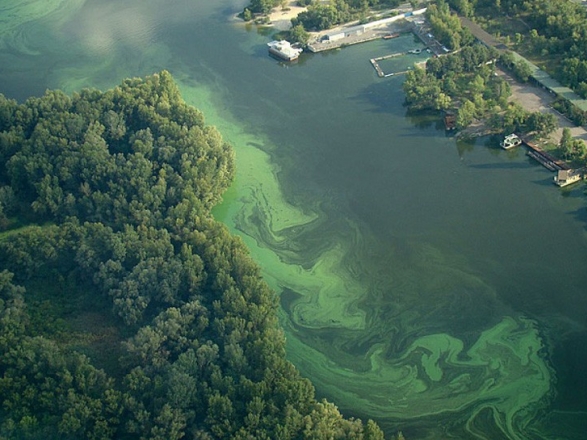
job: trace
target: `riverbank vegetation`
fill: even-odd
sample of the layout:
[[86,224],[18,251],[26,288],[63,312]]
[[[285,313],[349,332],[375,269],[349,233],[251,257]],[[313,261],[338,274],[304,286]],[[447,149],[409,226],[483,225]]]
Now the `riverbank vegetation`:
[[285,342],[276,317],[277,302],[241,240],[233,236],[209,212],[234,178],[233,152],[214,128],[206,125],[202,113],[184,103],[169,73],[165,72],[143,79],[129,79],[111,91],[84,90],[70,97],[56,90],[19,104],[0,95],[0,367],[0,438],[123,439],[382,439],[383,435],[375,423],[344,419],[333,404],[315,399],[313,386],[285,359]]
[[553,115],[527,111],[517,104],[509,102],[511,92],[509,84],[500,76],[496,74],[495,64],[500,60],[497,52],[481,44],[473,44],[463,48],[459,51],[446,56],[430,58],[426,64],[426,69],[417,68],[408,72],[403,86],[406,96],[406,103],[411,110],[433,110],[452,111],[456,113],[456,124],[458,129],[464,129],[477,120],[486,120],[489,128],[495,131],[518,132],[536,132],[542,136],[546,136],[557,128],[557,121]]

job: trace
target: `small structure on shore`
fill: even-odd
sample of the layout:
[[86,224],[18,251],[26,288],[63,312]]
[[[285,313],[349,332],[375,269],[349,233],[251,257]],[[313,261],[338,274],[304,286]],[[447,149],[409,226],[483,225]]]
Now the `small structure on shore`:
[[324,34],[323,39],[331,42],[355,36],[359,36],[363,34],[367,31],[368,27],[365,25],[359,25],[350,27],[346,28],[343,28],[330,33]]
[[456,114],[447,112],[444,117],[444,121],[446,131],[451,131],[456,129]]
[[269,53],[282,59],[286,61],[292,61],[296,60],[303,51],[303,49],[292,45],[288,41],[284,40],[279,41],[275,40],[268,43],[268,49]]
[[557,174],[554,178],[554,183],[560,187],[564,187],[573,183],[580,181],[583,177],[582,172],[578,170],[568,169],[564,169],[562,170],[558,170]]
[[506,150],[513,148],[522,144],[522,139],[520,139],[517,135],[512,133],[512,134],[508,135],[504,138],[500,144],[501,147]]

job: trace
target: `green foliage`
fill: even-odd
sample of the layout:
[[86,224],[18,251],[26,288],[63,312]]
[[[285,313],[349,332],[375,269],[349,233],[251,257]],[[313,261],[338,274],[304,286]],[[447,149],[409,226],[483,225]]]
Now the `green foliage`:
[[[406,102],[412,110],[444,110],[456,107],[456,123],[458,129],[466,128],[476,119],[487,119],[489,125],[493,130],[511,132],[535,132],[541,136],[547,136],[559,127],[553,114],[532,113],[526,111],[518,105],[510,105],[507,100],[512,93],[507,82],[495,74],[494,63],[498,56],[496,51],[480,44],[474,44],[462,48],[459,52],[445,56],[428,59],[426,70],[418,69],[407,74],[404,89],[406,96]],[[514,63],[512,55],[508,51],[499,57],[502,63]]]
[[528,82],[531,77],[532,71],[529,65],[524,60],[519,60],[512,65],[512,71],[514,75],[520,82],[524,83]]
[[[495,52],[480,44],[465,47],[460,51],[447,56],[431,58],[427,61],[426,70],[418,69],[407,73],[404,85],[407,104],[414,110],[444,110],[459,106],[457,114],[459,128],[463,128],[470,124],[474,118],[484,117],[487,111],[496,106],[504,105],[510,93],[509,87],[505,81],[494,75],[493,61],[496,56]],[[464,100],[468,103],[458,103]]]
[[526,120],[526,131],[531,132],[535,132],[541,137],[546,137],[553,132],[558,128],[558,123],[557,119],[553,113],[549,113],[531,112]]
[[245,8],[243,12],[243,20],[249,22],[247,21],[251,21],[253,19],[253,15],[249,8]]
[[108,92],[84,90],[70,97],[54,90],[19,105],[0,96],[0,225],[10,228],[9,215],[17,218],[18,229],[8,229],[0,241],[0,339],[0,438],[126,439],[235,438],[379,438],[377,425],[345,420],[331,404],[315,401],[313,388],[285,358],[285,341],[276,319],[277,302],[243,244],[212,218],[210,210],[233,179],[233,154],[215,129],[205,125],[201,113],[185,104],[167,71],[144,79],[130,79]]
[[567,116],[570,119],[577,125],[583,125],[587,124],[587,112],[584,111],[575,106],[569,101],[563,98],[559,98],[554,101],[552,105],[553,108]]
[[289,36],[289,41],[300,43],[303,47],[308,43],[310,34],[307,32],[301,24],[297,24],[290,29]]
[[445,98],[442,91],[442,82],[431,75],[427,74],[425,70],[417,68],[412,71],[407,72],[405,81],[403,86],[406,94],[406,101],[410,106],[411,109],[418,110],[433,109],[437,110],[441,109],[440,104],[445,108]]
[[476,2],[476,0],[448,0],[448,4],[453,8],[460,14],[466,17],[470,17],[473,15]]
[[465,100],[458,109],[456,123],[458,129],[462,129],[470,125],[473,121],[475,117],[476,113],[476,109],[475,104],[471,101]]
[[[33,108],[33,127],[29,135],[20,140],[22,149],[5,158],[7,179],[21,202],[21,209],[31,210],[35,219],[76,217],[82,220],[100,221],[116,227],[127,222],[135,224],[161,224],[162,214],[166,208],[188,200],[211,207],[231,181],[233,170],[232,156],[228,147],[213,128],[204,126],[202,116],[179,99],[179,93],[169,74],[164,72],[144,80],[127,80],[122,86],[99,96],[85,90],[72,98],[51,91],[42,99],[31,99],[23,106]],[[87,112],[75,112],[77,108],[92,109]]]
[[571,160],[575,160],[584,162],[587,154],[587,148],[584,141],[581,139],[573,139],[569,128],[565,127],[563,130],[562,136],[559,144],[559,148],[562,154],[566,159]]
[[303,2],[307,6],[307,11],[300,13],[297,17],[291,20],[293,25],[302,25],[304,29],[311,31],[318,31],[325,30],[350,21],[363,19],[370,8],[375,7],[397,7],[401,2],[400,0],[332,0],[326,3],[316,1],[312,2]]
[[[574,90],[583,97],[587,96],[587,72],[584,60],[587,58],[587,11],[581,2],[576,2],[561,0],[538,0],[534,1],[506,0],[477,0],[475,7],[477,13],[483,13],[486,17],[491,18],[508,14],[512,20],[521,20],[526,25],[513,35],[518,46],[516,50],[528,58],[533,59],[552,76]],[[521,78],[525,77],[525,68],[520,65],[516,68],[521,70]],[[523,34],[521,29],[528,29]],[[503,29],[504,33],[509,29]]]
[[270,13],[272,9],[280,4],[280,0],[251,0],[248,8],[251,12],[255,13],[266,14]]
[[463,27],[457,15],[451,13],[448,3],[442,0],[438,0],[434,3],[429,5],[426,11],[426,16],[430,24],[431,29],[437,40],[447,47],[453,50],[457,50],[463,47],[471,44],[474,40],[473,36],[467,28]]

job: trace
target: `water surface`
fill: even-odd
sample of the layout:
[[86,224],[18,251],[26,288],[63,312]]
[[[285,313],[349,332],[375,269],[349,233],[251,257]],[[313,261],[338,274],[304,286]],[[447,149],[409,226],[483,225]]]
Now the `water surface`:
[[[243,237],[281,299],[281,321],[286,331],[289,358],[316,386],[319,394],[335,402],[347,415],[374,418],[391,434],[402,428],[407,438],[584,438],[587,431],[586,365],[587,270],[586,210],[582,186],[562,191],[550,184],[551,174],[527,158],[521,149],[504,152],[487,138],[467,144],[446,136],[434,118],[409,117],[403,107],[402,76],[379,79],[369,63],[370,58],[419,47],[411,36],[365,44],[329,53],[302,56],[297,64],[285,65],[267,56],[265,44],[271,37],[234,21],[233,14],[243,8],[245,1],[164,0],[64,0],[17,2],[13,0],[0,5],[0,93],[21,100],[53,87],[72,92],[83,87],[109,88],[128,76],[142,76],[167,68],[179,82],[186,100],[204,111],[208,121],[218,127],[237,152],[237,178],[215,215]],[[385,72],[406,70],[417,58],[404,57],[385,61]]]

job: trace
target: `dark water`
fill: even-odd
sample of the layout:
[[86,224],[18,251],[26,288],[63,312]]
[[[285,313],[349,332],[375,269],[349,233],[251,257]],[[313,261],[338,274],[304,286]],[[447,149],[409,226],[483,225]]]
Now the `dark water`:
[[[83,87],[108,88],[129,76],[141,76],[168,68],[180,84],[186,100],[204,111],[210,123],[218,126],[237,152],[238,179],[215,215],[244,238],[272,286],[282,294],[282,320],[287,336],[289,357],[316,386],[319,394],[333,400],[347,415],[376,418],[390,434],[402,429],[407,438],[552,438],[587,439],[586,319],[587,315],[587,211],[582,185],[563,192],[550,183],[552,175],[526,157],[523,150],[501,151],[490,138],[467,144],[446,136],[435,118],[406,116],[399,77],[378,79],[368,59],[418,46],[411,36],[365,44],[319,55],[305,55],[294,65],[284,65],[267,56],[265,44],[271,38],[230,18],[244,6],[245,1],[163,0],[130,0],[122,3],[102,0],[0,2],[0,92],[20,100],[56,87],[70,92]],[[403,57],[385,62],[385,71],[403,71],[419,58]]]

